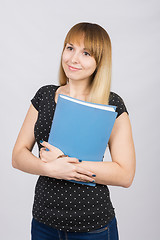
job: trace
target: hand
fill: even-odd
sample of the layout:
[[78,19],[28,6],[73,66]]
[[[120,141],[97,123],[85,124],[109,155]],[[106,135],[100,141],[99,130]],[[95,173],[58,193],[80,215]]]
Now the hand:
[[[64,154],[60,149],[52,145],[47,142],[44,141],[40,144],[43,146],[45,146],[40,149],[40,159],[44,162],[49,162],[54,160],[60,155]],[[46,151],[46,148],[50,149],[48,150],[50,151]]]
[[66,157],[62,157],[57,159],[56,159],[53,161],[48,162],[45,164],[46,174],[49,177],[60,179],[71,180],[81,181],[88,182],[88,181],[91,182],[95,179],[91,177],[94,173],[87,170],[77,165],[81,164],[77,158]]

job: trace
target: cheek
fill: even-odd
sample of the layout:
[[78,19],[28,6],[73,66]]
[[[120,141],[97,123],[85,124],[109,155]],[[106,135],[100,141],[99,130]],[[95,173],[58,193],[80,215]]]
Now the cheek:
[[62,57],[62,66],[65,72],[66,66],[66,64],[68,60],[68,58],[66,54],[63,54]]
[[86,64],[86,69],[87,67],[90,72],[94,72],[96,68],[96,61],[94,60],[90,60],[92,61],[88,61]]
[[62,62],[67,62],[69,59],[69,53],[68,55],[65,51],[62,55]]

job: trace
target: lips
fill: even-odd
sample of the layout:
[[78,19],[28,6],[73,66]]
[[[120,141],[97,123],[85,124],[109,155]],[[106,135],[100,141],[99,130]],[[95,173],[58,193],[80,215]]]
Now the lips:
[[73,71],[80,70],[82,70],[80,68],[76,68],[69,65],[68,64],[69,69]]

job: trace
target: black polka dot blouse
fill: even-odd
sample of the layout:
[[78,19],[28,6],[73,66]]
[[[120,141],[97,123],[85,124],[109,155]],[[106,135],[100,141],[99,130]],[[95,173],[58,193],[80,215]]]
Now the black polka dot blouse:
[[[40,222],[57,229],[69,232],[89,232],[107,225],[115,216],[115,212],[110,198],[110,194],[107,185],[97,184],[94,187],[75,183],[60,179],[52,178],[44,176],[39,176],[35,189],[34,202],[32,211],[33,215],[33,218]],[[56,104],[54,100],[55,98],[55,91],[61,86],[51,85],[47,85],[41,87],[36,93],[31,102],[38,112],[38,117],[34,129],[35,138],[39,148],[39,151],[42,146],[40,144],[40,140],[48,141],[49,134],[55,110]],[[128,112],[124,103],[121,97],[115,93],[110,92],[109,104],[117,106],[116,112],[118,112],[117,117],[119,117],[124,112]]]

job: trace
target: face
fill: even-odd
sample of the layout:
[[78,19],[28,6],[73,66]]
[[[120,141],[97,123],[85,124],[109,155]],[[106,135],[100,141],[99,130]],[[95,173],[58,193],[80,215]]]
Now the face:
[[89,81],[91,76],[94,72],[96,68],[96,62],[93,56],[92,57],[87,49],[85,49],[83,41],[81,41],[80,45],[78,45],[71,43],[67,43],[62,55],[62,65],[65,73],[67,77],[71,80],[84,80]]

